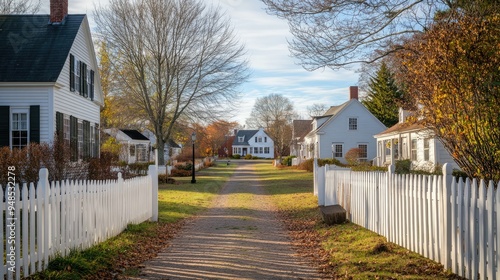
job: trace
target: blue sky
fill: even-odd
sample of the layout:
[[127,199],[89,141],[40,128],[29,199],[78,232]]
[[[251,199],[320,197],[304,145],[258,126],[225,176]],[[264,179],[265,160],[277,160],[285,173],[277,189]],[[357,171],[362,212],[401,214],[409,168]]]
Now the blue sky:
[[[307,106],[317,103],[325,104],[329,106],[338,105],[348,100],[348,86],[357,85],[359,75],[353,71],[344,70],[334,71],[327,69],[309,72],[297,65],[298,61],[290,56],[286,40],[292,38],[286,22],[274,16],[269,15],[264,11],[265,5],[259,0],[204,0],[210,3],[219,4],[226,13],[234,27],[236,36],[246,47],[251,74],[250,80],[241,86],[241,97],[239,101],[237,117],[233,119],[243,125],[249,116],[256,98],[266,96],[272,93],[281,94],[292,101],[297,112],[304,117],[307,117]],[[69,14],[88,14],[92,29],[93,23],[92,16],[95,2],[86,0],[69,0]],[[49,0],[42,0],[41,13],[49,13]],[[98,5],[105,5],[107,0],[100,0]]]

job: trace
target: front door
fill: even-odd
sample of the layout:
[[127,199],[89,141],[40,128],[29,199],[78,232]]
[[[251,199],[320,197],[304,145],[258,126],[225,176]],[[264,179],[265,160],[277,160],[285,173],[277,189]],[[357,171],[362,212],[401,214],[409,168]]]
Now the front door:
[[242,151],[242,156],[246,156],[247,154],[247,148],[243,148]]

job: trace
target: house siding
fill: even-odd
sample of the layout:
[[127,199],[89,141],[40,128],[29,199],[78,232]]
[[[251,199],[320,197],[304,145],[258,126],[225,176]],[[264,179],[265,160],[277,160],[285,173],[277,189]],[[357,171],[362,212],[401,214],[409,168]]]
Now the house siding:
[[98,68],[95,62],[94,53],[91,48],[93,47],[90,35],[87,31],[88,27],[87,19],[85,18],[82,23],[76,36],[70,51],[67,57],[63,68],[60,75],[57,80],[57,87],[55,91],[54,106],[54,127],[55,125],[55,112],[60,112],[66,115],[71,115],[79,119],[89,121],[94,127],[94,123],[100,123],[100,99],[102,95],[100,88],[99,80],[96,75],[95,95],[93,102],[91,100],[80,95],[78,91],[70,92],[69,80],[70,82],[70,53],[74,55],[75,58],[87,64],[90,70],[94,70],[97,76]]
[[[342,158],[338,158],[340,161],[345,162],[345,155],[351,148],[358,148],[359,144],[367,144],[367,160],[369,161],[375,158],[377,154],[376,147],[376,141],[372,136],[382,131],[387,128],[368,112],[359,101],[352,101],[334,118],[322,128],[319,130],[319,136],[316,136],[319,148],[319,158],[333,158],[332,147],[333,143],[343,143],[343,154]],[[357,130],[349,130],[349,118],[357,118]]]
[[436,160],[437,164],[442,165],[445,163],[447,163],[451,164],[452,168],[456,169],[460,169],[457,163],[456,163],[451,155],[446,149],[441,141],[437,140],[436,141]]
[[51,142],[54,136],[50,133],[54,128],[49,126],[49,118],[50,106],[49,97],[52,93],[52,87],[48,86],[46,87],[0,87],[0,106],[9,106],[10,108],[17,107],[29,109],[30,106],[39,105],[40,107],[40,142]]

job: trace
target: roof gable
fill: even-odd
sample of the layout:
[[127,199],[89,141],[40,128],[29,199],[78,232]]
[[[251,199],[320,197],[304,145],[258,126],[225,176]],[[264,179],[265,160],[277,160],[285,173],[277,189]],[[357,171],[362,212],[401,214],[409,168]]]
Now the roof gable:
[[352,99],[339,106],[336,106],[335,110],[335,114],[330,116],[328,119],[315,130],[307,134],[310,135],[316,133],[327,126],[334,120],[346,112],[348,112],[350,107],[351,109],[353,105],[363,109],[367,114],[369,117],[370,115],[372,119],[383,127],[386,127],[360,102],[356,99]]
[[50,15],[0,15],[0,66],[0,82],[55,82],[59,76],[85,15],[68,15],[62,24],[55,25],[49,24]]
[[[239,130],[237,133],[236,137],[234,138],[233,145],[249,145],[248,140],[256,134],[259,130]],[[239,141],[241,140],[241,137],[243,137],[243,141]]]

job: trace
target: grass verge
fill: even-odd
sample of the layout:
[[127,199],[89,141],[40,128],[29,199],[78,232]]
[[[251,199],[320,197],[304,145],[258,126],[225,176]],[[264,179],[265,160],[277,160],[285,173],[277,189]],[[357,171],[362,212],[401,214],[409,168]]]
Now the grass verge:
[[197,184],[190,184],[191,177],[176,178],[177,185],[163,184],[159,186],[159,223],[144,222],[138,225],[129,225],[125,231],[117,236],[83,251],[73,251],[65,257],[57,257],[51,260],[46,270],[31,276],[27,279],[118,279],[136,275],[140,272],[140,265],[145,261],[154,257],[168,242],[182,226],[182,221],[208,208],[211,202],[231,175],[235,168],[234,164],[227,166],[225,162],[196,173]]
[[262,179],[263,185],[270,195],[278,208],[280,216],[289,230],[292,240],[300,255],[308,259],[330,278],[335,279],[445,279],[456,278],[451,273],[443,271],[443,266],[408,250],[389,242],[382,236],[351,223],[347,223],[340,225],[328,226],[322,222],[317,205],[317,199],[313,194],[313,186],[312,173],[289,168],[278,169],[266,164],[260,164],[256,168]]

